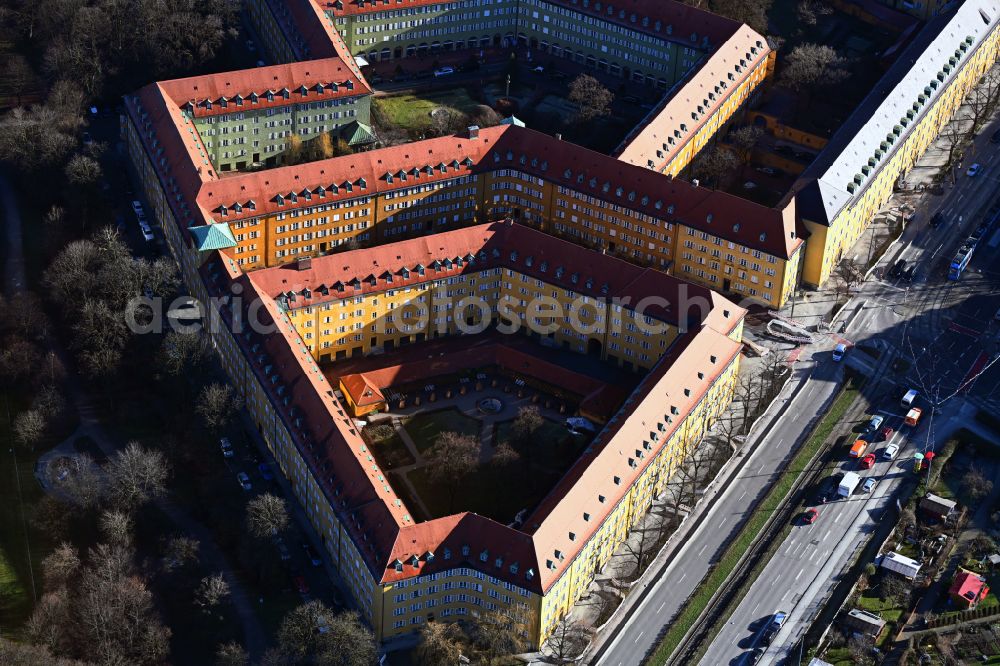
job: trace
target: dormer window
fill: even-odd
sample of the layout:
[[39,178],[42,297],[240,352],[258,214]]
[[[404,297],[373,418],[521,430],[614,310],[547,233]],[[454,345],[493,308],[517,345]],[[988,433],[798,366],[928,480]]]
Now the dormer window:
[[470,547],[467,545],[463,545],[461,549],[461,554],[466,557],[469,555],[470,551]]

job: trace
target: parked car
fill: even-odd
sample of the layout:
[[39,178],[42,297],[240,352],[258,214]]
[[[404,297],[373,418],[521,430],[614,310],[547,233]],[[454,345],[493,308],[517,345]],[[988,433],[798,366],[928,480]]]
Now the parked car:
[[434,77],[441,77],[453,74],[455,72],[454,68],[449,66],[445,66],[438,69],[434,70]]
[[275,478],[268,464],[263,462],[258,465],[258,469],[260,473],[262,478],[266,481],[271,481]]
[[868,477],[864,482],[862,488],[863,492],[870,493],[874,488],[877,484],[878,480],[874,477]]
[[765,629],[764,640],[769,646],[771,641],[780,630],[787,618],[787,612],[779,611],[773,614],[771,621]]
[[881,439],[884,441],[889,441],[892,437],[895,431],[892,427],[886,426],[881,429]]
[[874,453],[869,453],[861,459],[859,466],[860,469],[870,469],[875,465],[876,458]]
[[944,214],[938,212],[933,215],[930,220],[930,225],[932,228],[936,228],[945,222]]
[[252,485],[248,475],[244,472],[240,471],[237,475],[237,479],[244,491],[249,491],[252,489]]
[[875,415],[871,417],[866,430],[871,431],[875,431],[879,430],[882,426],[884,422],[884,417],[880,415]]
[[153,241],[155,237],[154,236],[151,227],[144,221],[140,219],[140,227],[141,233],[145,241],[148,242]]
[[895,278],[899,276],[906,268],[907,264],[906,260],[899,259],[888,272],[888,277]]
[[230,458],[234,456],[234,451],[231,443],[229,439],[223,436],[220,440],[220,447],[224,457]]
[[757,184],[753,181],[746,181],[743,185],[744,190],[745,189],[750,190],[757,188]]
[[882,453],[882,457],[887,460],[893,460],[897,454],[899,450],[899,446],[895,444],[890,444],[886,446]]
[[967,176],[972,177],[976,177],[981,169],[981,164],[975,163],[968,168],[967,172]]
[[900,279],[906,282],[911,282],[915,274],[916,269],[916,265],[914,264],[901,273]]
[[300,594],[305,595],[309,594],[310,589],[304,577],[300,575],[294,577],[293,581],[295,588]]
[[771,176],[781,175],[782,172],[778,169],[768,166],[762,166],[758,167],[755,167],[755,171]]
[[533,72],[538,73],[543,73],[544,71],[544,66],[538,65],[532,69]]
[[140,217],[144,217],[144,210],[141,202],[137,200],[133,200],[131,203],[132,208],[135,214]]
[[846,353],[847,349],[846,345],[843,343],[838,343],[833,351],[832,355],[832,359],[837,362],[841,361]]
[[809,508],[804,512],[803,517],[803,522],[806,524],[811,524],[815,523],[818,517],[819,513],[818,508]]
[[318,567],[322,565],[322,560],[309,544],[303,543],[303,550],[307,558],[314,567]]

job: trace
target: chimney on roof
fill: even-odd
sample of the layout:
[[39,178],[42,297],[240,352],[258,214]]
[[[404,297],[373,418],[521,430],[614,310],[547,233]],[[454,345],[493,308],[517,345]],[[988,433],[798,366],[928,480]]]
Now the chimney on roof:
[[560,141],[562,140],[562,136],[561,133],[555,133],[554,136],[556,140]]
[[699,185],[700,184],[698,179],[693,179],[691,182],[694,187],[698,187]]
[[296,268],[300,271],[307,270],[311,268],[311,257],[305,257],[297,260]]
[[479,135],[480,127],[477,125],[472,125],[468,127],[468,134],[470,139],[478,139]]

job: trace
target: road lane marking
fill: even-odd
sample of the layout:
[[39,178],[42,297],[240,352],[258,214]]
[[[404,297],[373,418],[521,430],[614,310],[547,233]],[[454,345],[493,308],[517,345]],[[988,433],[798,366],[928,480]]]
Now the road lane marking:
[[747,492],[748,491],[744,490],[740,497],[739,496],[738,501],[742,500],[743,498],[747,493]]
[[831,532],[831,529],[827,529],[822,539],[824,541],[828,538]]
[[678,584],[682,581],[683,581],[686,576],[686,572],[684,572],[678,580]]
[[640,631],[638,635],[636,637],[634,641],[636,643],[637,643],[644,633],[644,631]]
[[800,569],[794,580],[797,581],[804,571],[804,567]]
[[704,553],[708,546],[708,544],[705,544],[701,550],[699,552],[699,557],[702,557]]
[[657,612],[658,614],[662,611],[665,605],[665,601],[658,607]]
[[719,525],[719,529],[722,529],[723,526],[726,522],[728,518],[728,516],[727,516],[723,518]]

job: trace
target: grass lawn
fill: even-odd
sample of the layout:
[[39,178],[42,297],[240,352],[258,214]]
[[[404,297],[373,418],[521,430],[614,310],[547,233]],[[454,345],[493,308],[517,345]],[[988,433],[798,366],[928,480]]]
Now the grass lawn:
[[376,98],[375,103],[382,114],[389,123],[407,130],[420,130],[428,128],[432,125],[431,111],[442,106],[454,112],[473,114],[479,105],[469,95],[464,87],[442,91],[432,91],[418,94],[410,93]]
[[[0,624],[6,637],[16,636],[17,632],[30,615],[33,607],[32,578],[34,574],[36,590],[41,592],[40,563],[49,550],[51,545],[38,532],[25,523],[25,518],[30,518],[34,505],[42,498],[42,492],[33,475],[33,468],[38,456],[19,451],[16,468],[9,446],[5,444],[0,459],[0,553]],[[20,492],[17,478],[19,472]]]
[[[660,641],[648,663],[663,666],[709,603],[716,592],[730,576],[759,533],[765,528],[771,515],[778,510],[800,474],[804,472],[807,465],[841,422],[845,414],[860,394],[860,384],[851,378],[836,398],[828,411],[764,498],[708,574],[698,587]],[[744,588],[738,591],[728,602],[731,608],[742,598],[755,576],[752,575]],[[783,540],[783,536],[774,541],[773,548],[777,549]],[[755,569],[760,569],[768,558],[764,557]],[[701,650],[705,649],[710,641],[702,642]],[[713,638],[719,629],[717,625],[711,634]]]
[[[429,478],[425,466],[408,473],[407,477],[434,518],[464,511],[471,511],[505,524],[511,522],[520,510],[526,509],[530,512],[560,478],[561,474],[542,470],[525,473],[523,466],[516,462],[511,469],[498,469],[488,466],[481,467],[456,487],[452,504],[451,488],[442,484],[435,484]],[[416,507],[411,501],[407,506]],[[532,483],[525,481],[530,476]]]
[[371,425],[365,428],[362,433],[372,453],[381,468],[389,470],[399,467],[414,464],[416,461],[390,423],[384,423],[376,425]]
[[[576,436],[571,434],[564,425],[548,419],[543,419],[543,424],[540,428],[535,440],[532,453],[537,456],[532,461],[550,469],[564,472],[578,456],[583,443],[588,440],[586,436]],[[496,423],[495,428],[495,443],[499,444],[510,439],[511,431],[514,419]]]
[[888,622],[897,622],[903,614],[904,610],[896,605],[892,599],[881,600],[876,587],[866,591],[858,597],[856,604],[858,608],[878,615]]
[[405,421],[404,427],[413,440],[419,452],[423,453],[435,443],[436,439],[442,432],[451,431],[475,437],[479,436],[482,424],[480,420],[469,417],[454,408],[448,408],[419,414]]

